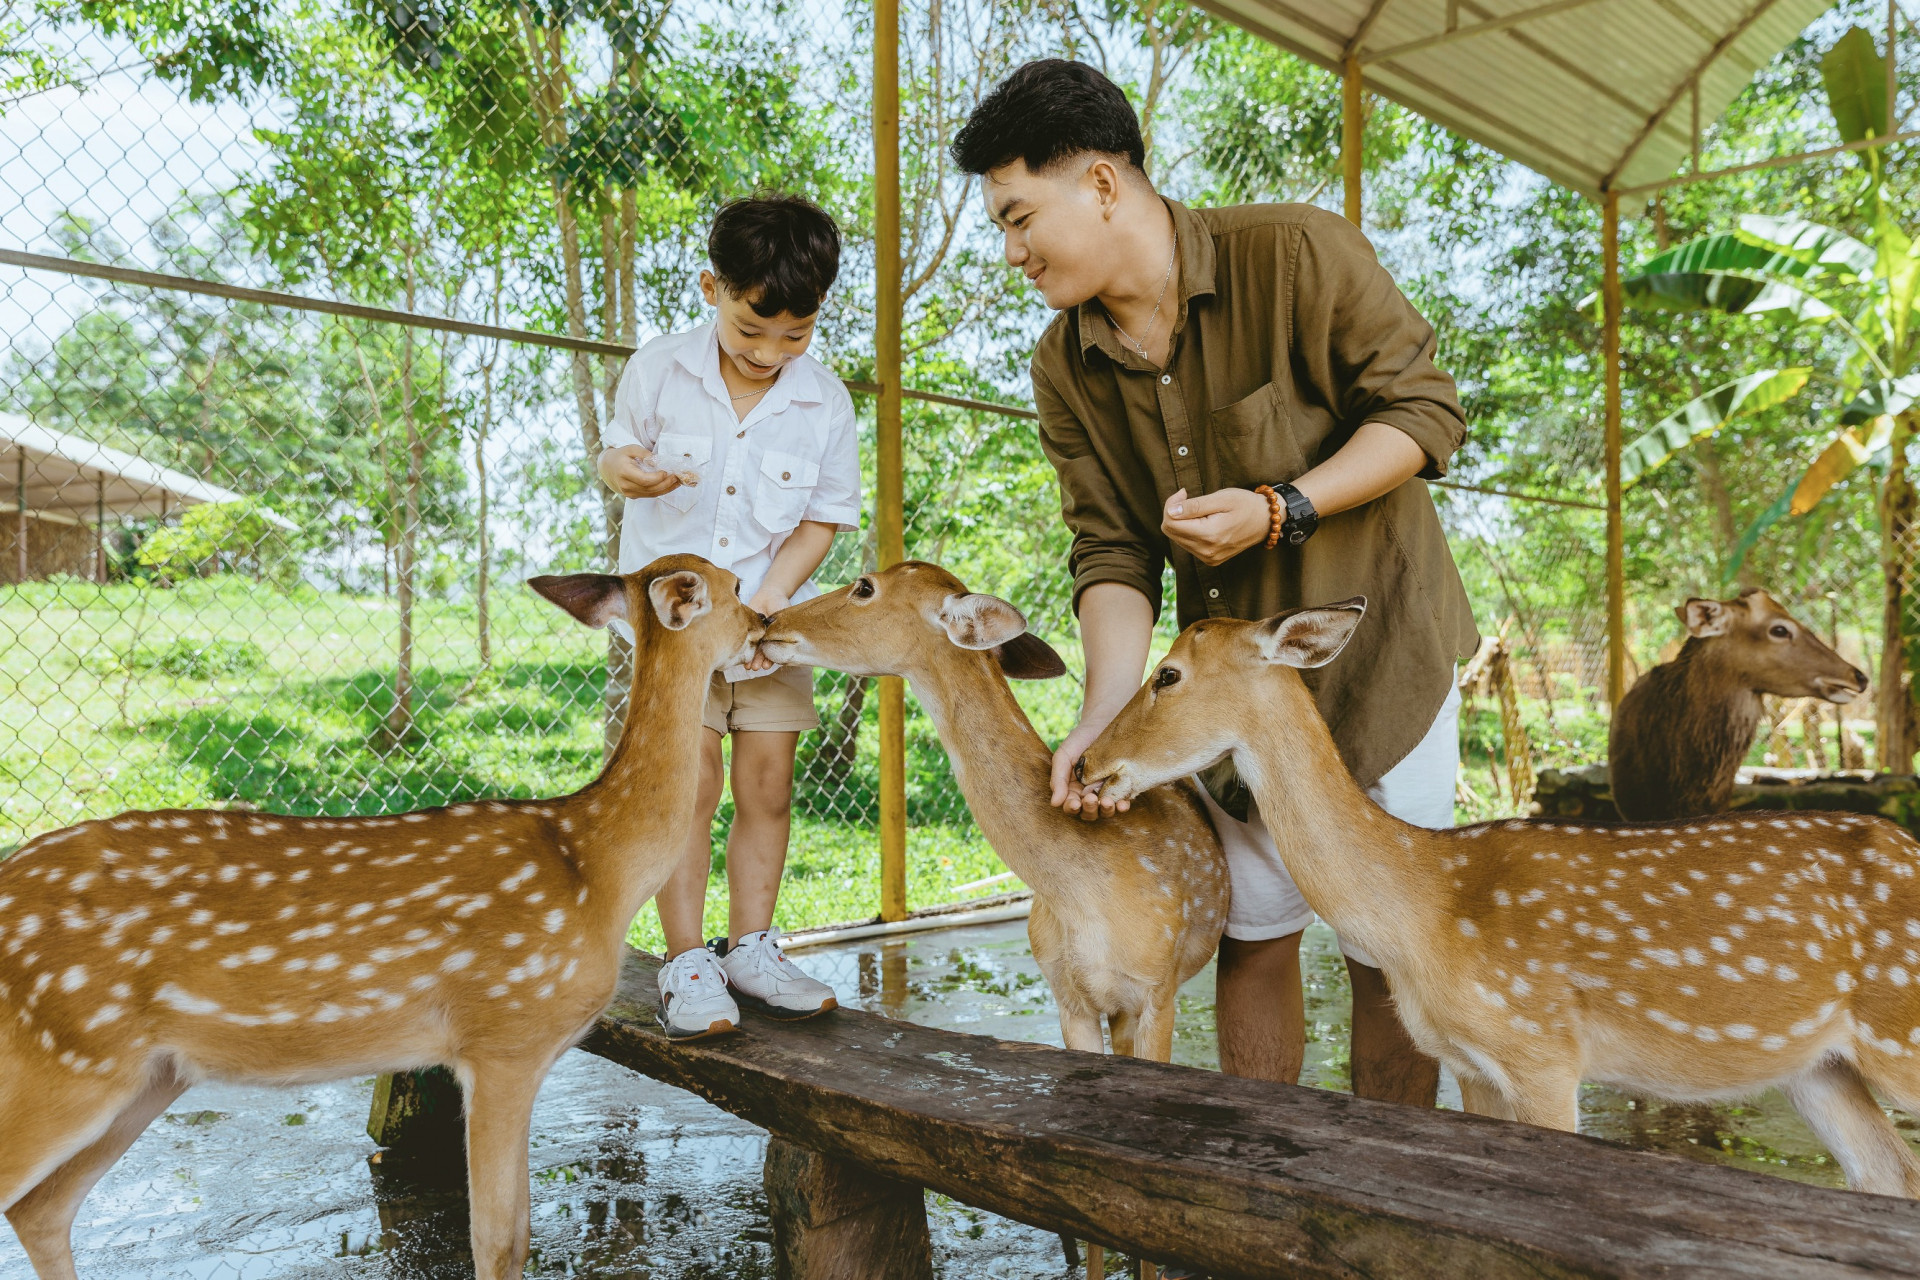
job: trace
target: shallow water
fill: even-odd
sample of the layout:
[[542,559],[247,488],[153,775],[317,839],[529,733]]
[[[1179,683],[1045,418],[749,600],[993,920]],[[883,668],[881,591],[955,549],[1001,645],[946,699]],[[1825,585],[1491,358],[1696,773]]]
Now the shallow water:
[[[211,1085],[191,1090],[141,1138],[84,1204],[74,1240],[84,1277],[234,1279],[471,1276],[463,1191],[368,1162],[375,1149],[364,1133],[371,1080],[293,1090]],[[773,1273],[761,1179],[765,1134],[690,1095],[577,1051],[566,1055],[543,1089],[533,1122],[533,1275],[758,1280]],[[1017,922],[796,952],[801,964],[836,987],[844,1004],[924,1024],[1018,1040],[1060,1043],[1052,1005]],[[1604,1087],[1588,1087],[1582,1097],[1582,1132],[1641,1147],[1837,1187],[1842,1181],[1830,1159],[1777,1093],[1736,1108],[1640,1103]],[[938,1275],[948,1279],[1069,1277],[1054,1236],[935,1196],[929,1197]],[[1330,934],[1316,924],[1302,947],[1310,1034],[1304,1082],[1327,1088],[1346,1088],[1347,981]],[[1216,1069],[1210,966],[1182,989],[1173,1056],[1182,1064]],[[0,1230],[0,1278],[32,1274],[11,1234]],[[1458,1106],[1458,1093],[1446,1080],[1441,1105]]]

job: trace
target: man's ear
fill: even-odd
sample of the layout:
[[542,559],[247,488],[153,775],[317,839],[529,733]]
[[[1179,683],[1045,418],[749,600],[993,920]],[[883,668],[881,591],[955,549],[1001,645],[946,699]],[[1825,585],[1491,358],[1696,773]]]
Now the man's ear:
[[1038,680],[1057,678],[1067,673],[1066,665],[1059,655],[1045,642],[1036,636],[1024,633],[994,648],[993,653],[1003,672],[1009,679]]
[[712,609],[708,584],[703,576],[691,570],[682,570],[655,578],[648,586],[648,594],[658,620],[670,630],[681,630]]
[[1267,661],[1297,668],[1317,668],[1330,662],[1346,645],[1364,614],[1367,602],[1364,596],[1356,597],[1322,606],[1299,609],[1268,619],[1255,630],[1255,643]]
[[580,573],[565,575],[544,575],[527,579],[527,585],[589,627],[604,628],[617,619],[624,619],[627,614],[626,583],[621,576],[595,573]]
[[1675,611],[1690,637],[1703,639],[1726,634],[1731,624],[1730,611],[1723,602],[1709,599],[1692,598]]
[[993,649],[1006,644],[1026,632],[1026,620],[1019,610],[1004,600],[983,593],[951,594],[943,602],[937,618],[953,643],[963,648],[975,650]]

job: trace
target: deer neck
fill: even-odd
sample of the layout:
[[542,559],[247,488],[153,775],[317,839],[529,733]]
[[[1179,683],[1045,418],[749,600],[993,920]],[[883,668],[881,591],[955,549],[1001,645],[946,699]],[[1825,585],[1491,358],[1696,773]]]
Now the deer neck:
[[908,683],[933,722],[952,763],[957,782],[984,837],[1005,862],[1028,886],[1043,895],[1072,891],[1065,869],[1043,854],[1048,844],[1043,834],[1068,817],[1050,805],[1052,753],[1033,728],[991,653],[949,647],[933,660],[905,673]]
[[1273,682],[1292,681],[1279,698],[1242,698],[1248,721],[1232,756],[1239,773],[1254,794],[1263,821],[1290,874],[1310,906],[1339,933],[1384,965],[1419,952],[1419,941],[1446,917],[1446,900],[1438,880],[1440,851],[1431,847],[1445,835],[1406,823],[1385,812],[1352,778],[1321,715],[1291,669],[1265,675]]
[[599,777],[586,788],[556,803],[562,819],[573,823],[569,834],[579,871],[591,891],[591,898],[625,925],[666,880],[693,821],[700,770],[701,715],[711,674],[697,645],[672,643],[649,628],[633,649],[633,675],[622,732]]

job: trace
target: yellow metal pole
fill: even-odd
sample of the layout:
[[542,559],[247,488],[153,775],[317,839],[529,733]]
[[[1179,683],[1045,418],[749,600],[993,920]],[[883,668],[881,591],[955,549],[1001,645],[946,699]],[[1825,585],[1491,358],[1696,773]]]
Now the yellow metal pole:
[[1603,291],[1604,446],[1606,478],[1606,564],[1608,652],[1607,683],[1609,705],[1616,708],[1625,691],[1626,660],[1625,603],[1621,468],[1622,432],[1620,332],[1622,302],[1619,269],[1619,199],[1616,191],[1603,192]]
[[1363,88],[1361,65],[1357,57],[1349,56],[1344,64],[1341,148],[1344,185],[1344,209],[1346,218],[1357,227],[1361,225],[1362,212],[1363,114],[1362,94]]
[[[877,553],[882,568],[904,560],[902,452],[901,345],[902,311],[900,253],[898,0],[875,0],[873,83],[876,296],[875,379],[880,388],[877,406]],[[890,922],[907,915],[904,717],[904,688],[901,679],[890,677],[879,681],[881,918]]]

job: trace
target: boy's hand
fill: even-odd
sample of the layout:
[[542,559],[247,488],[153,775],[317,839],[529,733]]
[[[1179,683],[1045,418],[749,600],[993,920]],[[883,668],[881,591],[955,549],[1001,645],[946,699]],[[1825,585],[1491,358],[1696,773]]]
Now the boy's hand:
[[[746,603],[749,608],[764,617],[769,617],[787,607],[790,602],[789,596],[763,584]],[[745,666],[748,671],[770,670],[778,664],[762,655],[757,648]]]
[[651,464],[653,453],[638,444],[606,449],[601,455],[598,466],[601,477],[608,487],[628,498],[659,497],[679,487],[684,482],[680,473],[662,470]]

